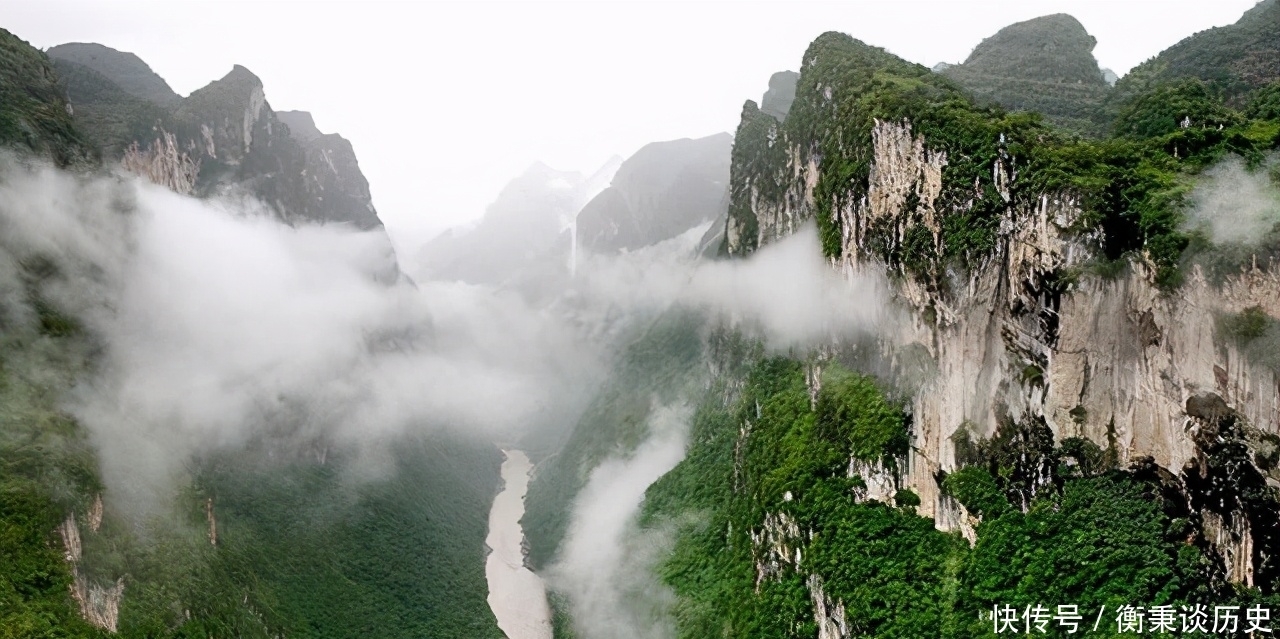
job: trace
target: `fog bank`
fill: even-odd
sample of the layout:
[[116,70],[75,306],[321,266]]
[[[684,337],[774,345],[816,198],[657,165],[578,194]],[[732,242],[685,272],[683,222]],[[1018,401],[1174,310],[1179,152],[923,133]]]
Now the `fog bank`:
[[339,225],[284,225],[263,205],[244,199],[196,200],[129,177],[77,177],[54,169],[2,161],[0,174],[0,317],[29,324],[34,316],[26,280],[34,262],[54,265],[38,284],[40,297],[84,325],[87,339],[101,348],[94,367],[66,401],[66,408],[91,431],[111,503],[143,510],[165,502],[181,482],[183,469],[202,453],[271,440],[274,450],[315,451],[331,446],[378,447],[404,433],[447,427],[495,440],[514,441],[540,424],[571,425],[598,384],[617,337],[638,321],[678,304],[700,307],[757,330],[777,348],[822,341],[833,335],[871,329],[884,318],[884,285],[874,277],[845,281],[822,260],[816,233],[811,226],[745,260],[700,262],[693,251],[704,228],[652,247],[613,256],[586,255],[552,303],[532,305],[514,290],[449,282],[389,281],[390,245],[382,231],[361,232]]

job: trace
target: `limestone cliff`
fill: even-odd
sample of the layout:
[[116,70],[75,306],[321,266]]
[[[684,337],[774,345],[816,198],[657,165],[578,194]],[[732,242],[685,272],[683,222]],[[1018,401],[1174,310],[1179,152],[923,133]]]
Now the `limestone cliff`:
[[335,134],[322,135],[303,111],[280,116],[270,108],[261,79],[238,64],[225,76],[181,99],[138,57],[100,45],[79,43],[56,46],[50,49],[81,129],[91,132],[105,159],[121,160],[135,144],[148,161],[177,149],[175,163],[194,166],[195,178],[189,186],[162,179],[167,186],[202,196],[239,191],[258,197],[287,222],[346,223],[363,230],[379,229],[382,225],[373,206],[368,183],[361,172],[350,142]]
[[[1280,427],[1280,381],[1275,370],[1250,358],[1222,331],[1220,317],[1256,308],[1275,318],[1280,312],[1280,275],[1256,266],[1214,285],[1195,267],[1178,288],[1158,287],[1155,267],[1139,253],[1121,274],[1102,276],[1089,267],[1101,258],[1104,229],[1095,226],[1085,197],[1072,187],[1044,188],[1002,128],[984,142],[957,145],[954,132],[968,120],[922,132],[909,109],[894,110],[879,103],[874,82],[859,86],[856,79],[896,73],[901,84],[926,81],[927,70],[887,58],[886,53],[828,33],[807,52],[796,101],[786,127],[748,101],[735,145],[724,253],[743,256],[817,218],[831,266],[851,276],[868,269],[889,272],[909,321],[886,329],[882,357],[900,371],[903,351],[927,352],[931,372],[910,399],[912,446],[902,483],[921,496],[919,511],[944,529],[963,528],[971,540],[974,520],[940,490],[941,480],[959,467],[957,441],[971,437],[987,440],[1013,430],[1047,429],[1056,441],[1083,436],[1109,452],[1121,466],[1154,462],[1200,509],[1201,532],[1235,581],[1253,584],[1255,573],[1277,569],[1258,536],[1275,516],[1248,500],[1220,475],[1224,443],[1234,441],[1264,454]],[[1245,461],[1247,481],[1279,485],[1270,464]],[[945,103],[946,89],[912,88]],[[1196,496],[1223,489],[1231,495],[1215,502]],[[919,107],[920,122],[940,116],[929,106]],[[842,84],[833,68],[855,79]],[[865,75],[846,69],[870,66]]]

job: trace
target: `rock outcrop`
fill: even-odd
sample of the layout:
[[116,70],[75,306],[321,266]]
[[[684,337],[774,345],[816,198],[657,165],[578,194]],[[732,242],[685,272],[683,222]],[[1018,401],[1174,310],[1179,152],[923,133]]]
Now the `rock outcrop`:
[[792,71],[780,71],[771,76],[768,89],[763,96],[760,107],[762,111],[771,115],[780,120],[784,120],[795,98],[796,84],[799,78],[799,74]]
[[[92,625],[112,633],[116,632],[119,620],[119,609],[124,590],[124,579],[120,578],[110,585],[104,586],[88,578],[80,566],[82,555],[82,546],[79,525],[74,513],[70,513],[58,529],[67,562],[71,566],[72,580],[70,587],[72,598],[78,605],[81,616]],[[95,522],[100,522],[101,514],[100,496],[95,499],[89,515],[91,531],[96,532]]]
[[[130,169],[150,177],[157,172],[155,160],[177,154],[164,166],[159,183],[200,197],[241,191],[264,201],[284,222],[342,223],[365,231],[383,227],[373,206],[368,183],[361,172],[351,143],[336,134],[321,134],[307,114],[300,112],[279,116],[270,108],[261,79],[238,64],[225,76],[181,99],[136,56],[100,45],[76,43],[50,48],[81,128],[92,132],[104,158],[115,162],[130,154]],[[194,181],[168,179],[193,167]]]

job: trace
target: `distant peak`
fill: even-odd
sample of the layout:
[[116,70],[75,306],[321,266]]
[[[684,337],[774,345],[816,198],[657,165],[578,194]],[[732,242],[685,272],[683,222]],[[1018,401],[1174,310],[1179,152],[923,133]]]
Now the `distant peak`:
[[308,142],[320,138],[323,134],[316,125],[312,114],[306,111],[277,111],[276,115],[279,121],[286,125],[289,129],[292,137],[303,142]]
[[1058,50],[1060,55],[1070,52],[1091,53],[1096,45],[1096,41],[1078,20],[1069,14],[1059,13],[1039,17],[1006,26],[976,47],[966,64],[974,62],[988,55],[1007,55],[1037,51],[1051,52]]
[[243,65],[235,64],[230,72],[223,77],[221,81],[239,84],[244,83],[251,83],[261,87],[262,83],[261,79]]
[[770,78],[768,88],[762,98],[759,109],[783,121],[795,99],[796,89],[799,78],[799,74],[793,71],[788,70],[774,73]]
[[1092,54],[1097,42],[1077,19],[1068,14],[1059,13],[1039,17],[1006,26],[980,43],[961,67],[966,71],[983,73],[993,77],[1010,77],[1042,82],[1077,83],[1088,85],[1104,85],[1103,76]]
[[50,58],[85,66],[102,75],[126,92],[157,104],[170,105],[182,100],[161,77],[157,74],[139,57],[133,53],[120,51],[98,43],[77,43],[60,44],[45,51]]

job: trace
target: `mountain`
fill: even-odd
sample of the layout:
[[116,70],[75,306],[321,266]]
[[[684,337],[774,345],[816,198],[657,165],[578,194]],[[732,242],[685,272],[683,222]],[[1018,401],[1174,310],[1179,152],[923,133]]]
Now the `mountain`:
[[728,134],[718,134],[702,138],[650,143],[622,163],[609,186],[584,206],[577,215],[578,245],[593,252],[633,250],[672,238],[699,225],[714,220],[720,212],[728,177],[729,156],[733,138]]
[[[929,69],[838,32],[821,33],[803,54],[798,73],[775,73],[761,101],[745,100],[734,135],[655,143],[588,176],[535,164],[505,187],[477,224],[436,237],[421,253],[424,276],[482,285],[443,284],[420,297],[404,281],[345,289],[327,268],[296,286],[320,293],[295,316],[252,287],[259,271],[239,272],[194,305],[166,278],[147,294],[117,295],[121,278],[169,270],[135,245],[171,239],[129,234],[138,203],[199,204],[104,172],[121,166],[190,196],[255,194],[281,219],[380,228],[349,143],[321,132],[308,112],[273,112],[260,80],[242,66],[186,98],[167,99],[139,60],[82,45],[56,61],[0,31],[0,224],[0,635],[46,637],[500,637],[484,575],[486,514],[501,483],[501,452],[479,423],[517,416],[534,467],[522,521],[530,562],[551,591],[556,637],[969,638],[1022,630],[1069,605],[1107,625],[1191,616],[1195,606],[1273,610],[1280,599],[1280,84],[1264,82],[1271,42],[1257,36],[1277,3],[1267,0],[1233,27],[1201,34],[1174,76],[1175,49],[1111,91],[1092,58],[1093,39],[1069,16],[1049,16],[1001,29],[960,66]],[[170,353],[184,333],[145,329],[138,307],[167,307],[210,325],[214,339],[127,396],[110,392],[130,363],[117,336],[95,329],[106,315],[149,352]],[[106,462],[124,433],[143,444],[126,476],[168,464],[180,478],[152,517],[132,516]],[[99,430],[74,401],[100,391],[121,414],[116,429]],[[227,351],[245,351],[228,377],[188,374]],[[173,460],[168,442],[208,437],[218,445]],[[252,413],[213,399],[226,386],[247,388]],[[228,251],[236,264],[269,271],[247,241]],[[568,381],[547,393],[524,386],[529,370]],[[315,331],[306,318],[330,312],[344,329]],[[285,364],[256,356],[296,337]],[[697,259],[682,240],[711,220]],[[193,388],[195,419],[169,407]],[[446,395],[442,411],[420,409],[423,392]],[[45,157],[71,170],[54,171],[8,154]],[[274,378],[291,377],[307,388],[280,394]],[[254,415],[251,429],[222,428],[239,415]],[[407,413],[426,422],[391,435]],[[190,432],[202,418],[215,421],[215,433]],[[383,355],[391,368],[361,377]],[[195,385],[157,388],[169,376]],[[243,307],[223,321],[224,302]]]
[[1006,109],[1039,112],[1056,125],[1082,133],[1100,133],[1100,109],[1110,87],[1092,54],[1096,41],[1075,18],[1066,14],[1055,14],[1009,25],[980,43],[963,64],[947,66],[939,71],[958,83],[978,101],[998,104]]
[[[849,282],[884,281],[887,318],[869,336],[828,338],[804,347],[778,348],[742,318],[671,311],[634,342],[558,457],[547,460],[530,489],[526,522],[534,561],[556,576],[574,567],[577,504],[597,499],[601,478],[648,454],[664,435],[655,405],[692,405],[684,459],[647,486],[626,539],[673,549],[651,563],[654,585],[641,581],[624,561],[614,616],[662,605],[673,636],[848,637],[988,637],[995,605],[1030,610],[1046,601],[1070,601],[1093,616],[1121,601],[1160,602],[1173,610],[1207,601],[1273,601],[1280,588],[1280,450],[1276,427],[1280,364],[1271,354],[1280,335],[1280,247],[1274,167],[1280,124],[1271,110],[1239,110],[1212,93],[1174,94],[1159,86],[1137,96],[1157,112],[1170,98],[1196,98],[1198,126],[1126,129],[1125,135],[1092,140],[970,97],[957,81],[840,33],[825,33],[810,44],[785,121],[747,100],[733,143],[724,251],[732,264],[750,261],[815,226],[823,259]],[[1090,55],[1093,41],[1067,17],[1012,26],[977,49],[966,65],[1069,86],[1106,87]],[[580,629],[599,627],[603,594],[562,578],[554,598]],[[1037,33],[1056,48],[1019,71],[989,57]],[[1256,222],[1259,231],[1231,240],[1196,227],[1196,216],[1207,216],[1216,228]],[[793,317],[822,311],[788,306]]]
[[80,128],[90,132],[105,158],[117,162],[128,156],[135,171],[163,176],[168,187],[202,196],[242,190],[268,204],[283,221],[295,222],[345,223],[364,231],[383,227],[373,205],[367,181],[361,172],[351,143],[336,134],[323,135],[296,113],[285,118],[300,127],[296,137],[270,107],[260,78],[238,64],[225,76],[181,99],[136,56],[100,45],[76,43],[54,47],[48,51],[63,81]]
[[[352,480],[372,467],[361,455],[376,437],[366,432],[359,446],[324,438],[284,436],[305,418],[286,410],[276,415],[262,436],[188,458],[167,502],[153,505],[145,517],[130,511],[131,493],[106,479],[104,445],[67,405],[74,388],[119,382],[109,362],[109,339],[87,319],[82,305],[117,295],[118,263],[147,240],[130,233],[140,199],[199,209],[197,204],[135,186],[107,170],[140,158],[127,142],[164,136],[154,169],[200,165],[198,180],[155,180],[202,196],[236,188],[264,196],[281,217],[380,228],[350,147],[340,136],[320,134],[304,113],[275,119],[257,78],[243,68],[180,101],[164,105],[121,88],[108,74],[138,75],[140,61],[122,54],[97,68],[48,56],[0,29],[0,242],[0,586],[0,635],[18,637],[364,637],[502,638],[486,602],[485,549],[489,504],[499,488],[501,453],[485,438],[437,431],[394,437],[373,478]],[[64,223],[83,233],[67,247],[40,234]],[[31,158],[54,162],[68,171],[53,172]],[[121,249],[114,257],[93,250],[93,246]],[[394,279],[378,290],[411,287]],[[112,302],[105,314],[121,312]]]
[[531,269],[550,278],[564,277],[568,273],[572,247],[569,229],[582,204],[600,190],[617,169],[619,162],[611,161],[590,177],[574,172],[559,171],[537,162],[506,185],[478,222],[470,228],[451,229],[432,239],[420,251],[420,276],[427,279],[458,280],[476,284],[500,284],[527,277]]
[[68,43],[52,47],[45,53],[52,59],[74,63],[91,69],[109,79],[122,90],[135,97],[160,106],[169,107],[175,106],[183,99],[140,58],[133,53],[123,52],[95,43]]
[[0,28],[0,143],[9,146],[16,146],[41,155],[46,155],[62,166],[92,162],[94,155],[90,146],[73,124],[72,109],[58,83],[56,71],[46,56],[6,30]]
[[1280,1],[1264,0],[1249,10],[1234,24],[1209,29],[1190,36],[1135,68],[1117,83],[1116,102],[1122,102],[1159,84],[1182,79],[1197,79],[1213,85],[1235,104],[1241,103],[1251,91],[1280,80],[1280,43],[1275,36],[1280,27]]

